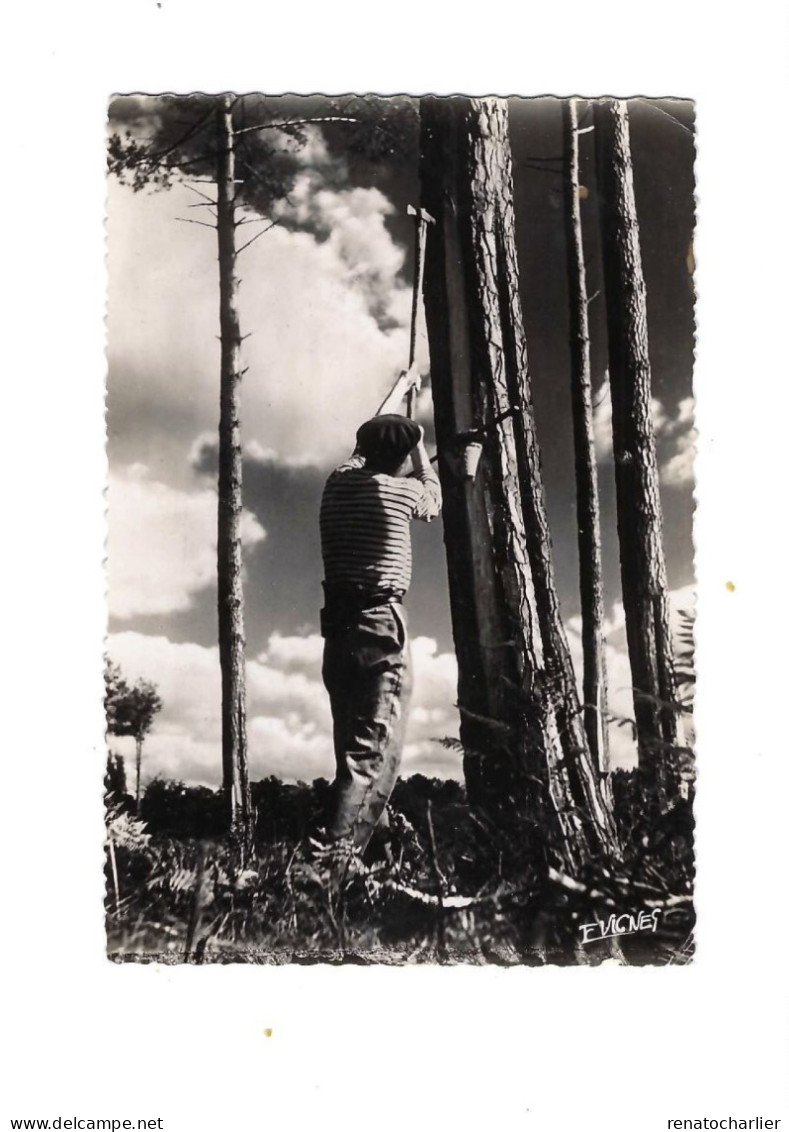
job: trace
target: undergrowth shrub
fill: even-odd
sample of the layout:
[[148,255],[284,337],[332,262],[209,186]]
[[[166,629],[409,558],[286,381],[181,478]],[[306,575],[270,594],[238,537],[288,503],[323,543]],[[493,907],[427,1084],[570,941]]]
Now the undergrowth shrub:
[[258,834],[255,854],[245,862],[221,834],[219,792],[172,783],[152,783],[143,799],[139,820],[118,804],[107,808],[107,946],[112,958],[169,961],[291,961],[573,963],[596,961],[612,953],[609,945],[580,947],[581,925],[616,914],[660,907],[660,926],[655,935],[624,938],[617,953],[630,962],[680,962],[688,958],[692,944],[692,824],[688,799],[651,826],[643,820],[643,788],[634,774],[615,772],[610,783],[624,852],[620,861],[598,861],[571,878],[555,867],[549,845],[535,853],[535,840],[505,829],[467,805],[461,785],[417,776],[399,782],[392,797],[393,861],[367,867],[354,860],[343,872],[317,854],[309,836],[321,825],[330,793],[329,783],[287,785],[270,778],[254,785]]

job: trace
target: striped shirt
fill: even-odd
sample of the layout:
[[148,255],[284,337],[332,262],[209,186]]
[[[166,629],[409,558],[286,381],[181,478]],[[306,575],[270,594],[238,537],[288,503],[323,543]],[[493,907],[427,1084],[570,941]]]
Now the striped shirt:
[[430,468],[406,478],[366,470],[363,457],[355,456],[331,472],[325,487],[320,508],[320,527],[325,580],[330,585],[360,585],[368,592],[383,590],[407,591],[411,580],[412,560],[410,525],[412,519],[429,521],[439,514],[441,507],[441,490],[437,474]]

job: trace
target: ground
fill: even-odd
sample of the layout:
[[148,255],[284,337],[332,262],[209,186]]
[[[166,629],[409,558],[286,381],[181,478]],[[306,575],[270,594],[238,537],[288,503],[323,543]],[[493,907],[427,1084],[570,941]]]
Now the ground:
[[[624,855],[619,862],[597,862],[582,875],[568,876],[550,856],[501,831],[467,805],[460,785],[416,776],[397,784],[392,807],[394,834],[392,859],[360,861],[355,855],[327,853],[316,835],[328,784],[287,786],[273,779],[255,785],[259,829],[254,850],[244,856],[221,832],[221,798],[212,791],[163,782],[146,791],[138,819],[129,800],[108,799],[107,930],[109,956],[116,961],[197,962],[285,962],[571,964],[596,963],[609,958],[632,964],[686,963],[693,953],[692,828],[689,799],[647,829],[636,817],[637,780],[628,774],[614,787]],[[626,934],[600,939],[600,935],[625,927]]]

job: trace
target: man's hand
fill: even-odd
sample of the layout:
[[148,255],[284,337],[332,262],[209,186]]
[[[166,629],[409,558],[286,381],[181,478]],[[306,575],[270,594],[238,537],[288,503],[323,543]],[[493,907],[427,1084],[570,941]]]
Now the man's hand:
[[421,374],[415,361],[408,370],[401,372],[399,381],[403,383],[404,390],[404,394],[413,388],[418,392],[421,388]]
[[379,415],[398,412],[400,408],[400,403],[412,387],[418,391],[421,387],[421,376],[415,362],[408,370],[402,371],[395,382],[391,391],[379,407],[375,415]]

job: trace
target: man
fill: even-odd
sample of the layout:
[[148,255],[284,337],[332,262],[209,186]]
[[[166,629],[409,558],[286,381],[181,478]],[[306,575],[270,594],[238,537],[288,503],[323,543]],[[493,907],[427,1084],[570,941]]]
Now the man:
[[324,574],[325,605],[321,617],[324,646],[323,677],[331,702],[336,762],[333,811],[328,826],[329,838],[364,852],[377,826],[377,839],[386,840],[386,805],[398,775],[412,683],[408,635],[402,602],[411,581],[410,521],[430,521],[441,512],[441,489],[424,447],[422,427],[394,411],[411,388],[420,385],[415,366],[400,375],[375,417],[360,426],[354,455],[328,477],[321,504],[320,524]]

